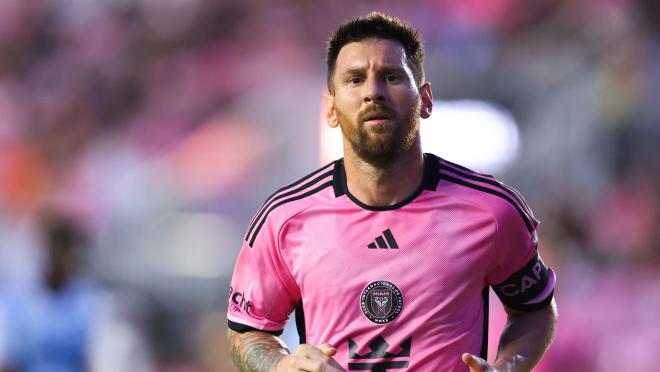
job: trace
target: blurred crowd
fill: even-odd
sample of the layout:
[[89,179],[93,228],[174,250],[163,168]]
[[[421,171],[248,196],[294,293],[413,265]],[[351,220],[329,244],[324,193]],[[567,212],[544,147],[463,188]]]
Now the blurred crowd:
[[[407,19],[422,32],[427,51],[426,72],[437,100],[476,99],[493,102],[511,111],[521,127],[522,149],[518,160],[498,177],[522,191],[540,221],[541,255],[558,272],[557,298],[560,314],[558,335],[538,371],[610,371],[655,369],[653,350],[660,348],[660,114],[660,3],[653,0],[546,0],[530,2],[515,0],[438,0],[349,2],[324,0],[315,1],[89,0],[2,0],[0,8],[0,371],[232,371],[226,343],[226,290],[244,230],[257,207],[274,189],[318,167],[320,104],[325,82],[324,41],[340,22],[376,9]],[[502,327],[503,315],[497,301],[493,301],[493,327]]]

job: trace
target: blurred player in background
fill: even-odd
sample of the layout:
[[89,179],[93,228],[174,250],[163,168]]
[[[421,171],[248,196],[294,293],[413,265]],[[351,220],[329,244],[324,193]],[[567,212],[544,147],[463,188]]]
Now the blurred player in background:
[[[540,359],[553,338],[557,316],[553,297],[555,276],[538,255],[536,230],[538,222],[518,192],[487,175],[480,174],[421,150],[419,131],[420,119],[430,117],[432,109],[431,84],[425,81],[423,66],[424,53],[418,34],[406,23],[378,12],[342,24],[332,35],[327,49],[328,89],[327,121],[331,127],[340,127],[344,138],[344,157],[277,191],[264,204],[250,223],[230,286],[228,318],[232,360],[243,371],[388,371],[405,370],[428,371],[529,371]],[[508,318],[495,361],[487,363],[488,288],[492,286],[504,305]],[[291,354],[278,337],[294,309],[301,343]]]
[[81,257],[85,247],[85,236],[81,227],[71,220],[55,213],[46,213],[41,219],[39,226],[46,258],[46,265],[41,282],[27,288],[10,289],[5,295],[2,317],[1,337],[5,340],[3,350],[0,350],[0,371],[88,371],[90,366],[89,353],[90,338],[99,310],[100,292],[94,284],[82,277],[80,270],[82,266]]
[[88,265],[89,241],[87,230],[75,220],[57,211],[47,211],[39,214],[37,229],[40,246],[44,251],[44,265],[40,280],[34,283],[22,284],[3,283],[0,292],[0,372],[72,372],[79,371],[110,372],[118,371],[127,372],[152,371],[150,358],[142,340],[121,305],[117,304],[109,293],[101,288],[90,274]]

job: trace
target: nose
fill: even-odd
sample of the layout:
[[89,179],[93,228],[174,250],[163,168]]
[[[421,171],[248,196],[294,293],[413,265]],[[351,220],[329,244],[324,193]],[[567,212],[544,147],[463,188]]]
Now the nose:
[[386,97],[385,85],[380,79],[372,78],[368,78],[363,87],[363,99],[364,103],[375,103],[384,102]]

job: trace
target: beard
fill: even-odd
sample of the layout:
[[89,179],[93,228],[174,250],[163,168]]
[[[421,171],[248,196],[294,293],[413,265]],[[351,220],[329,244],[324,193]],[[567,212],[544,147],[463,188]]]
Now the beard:
[[[419,131],[421,99],[399,120],[396,120],[394,112],[380,104],[375,104],[358,113],[357,123],[352,123],[348,116],[336,109],[337,120],[341,128],[343,136],[348,140],[352,149],[363,161],[377,168],[385,168],[393,163],[405,153],[409,151],[418,137]],[[374,112],[386,113],[394,120],[393,124],[369,126],[364,123],[364,116]]]

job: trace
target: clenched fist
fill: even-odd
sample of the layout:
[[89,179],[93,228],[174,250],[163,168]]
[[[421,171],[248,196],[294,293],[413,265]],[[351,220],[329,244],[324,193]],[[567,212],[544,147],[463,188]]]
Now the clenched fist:
[[305,344],[301,344],[294,352],[281,359],[276,368],[276,372],[296,372],[300,371],[313,372],[333,372],[346,371],[331,357],[336,354],[336,350],[331,344],[324,344],[316,346]]

